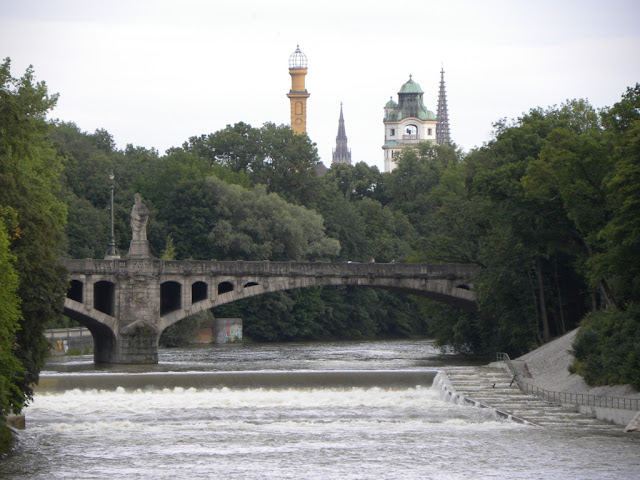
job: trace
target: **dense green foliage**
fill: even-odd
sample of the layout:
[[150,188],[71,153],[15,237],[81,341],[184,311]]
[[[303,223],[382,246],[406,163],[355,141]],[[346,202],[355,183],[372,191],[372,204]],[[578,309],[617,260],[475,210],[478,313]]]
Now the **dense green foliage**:
[[10,452],[13,442],[13,436],[11,430],[5,425],[0,423],[0,456]]
[[290,204],[275,193],[267,193],[263,184],[249,190],[237,185],[230,185],[215,177],[208,177],[201,181],[186,181],[173,190],[169,195],[166,209],[158,213],[158,218],[166,223],[175,242],[178,258],[208,258],[246,260],[312,260],[332,257],[338,253],[340,246],[338,242],[325,236],[322,217],[306,208]]
[[[0,66],[0,214],[2,279],[2,317],[0,321],[2,379],[0,384],[1,414],[8,410],[19,411],[32,394],[32,385],[36,382],[48,352],[48,346],[43,335],[46,322],[60,315],[67,286],[66,275],[58,260],[59,248],[63,238],[63,229],[66,219],[66,205],[60,200],[60,179],[63,163],[47,137],[52,126],[45,121],[45,115],[55,105],[57,97],[48,95],[45,82],[36,82],[30,67],[21,78],[11,77],[10,62],[7,58]],[[15,328],[16,314],[19,315],[19,329]],[[18,274],[16,291],[14,274]],[[14,297],[19,296],[19,308]]]
[[0,212],[0,418],[4,418],[8,412],[17,410],[22,403],[23,395],[18,386],[17,376],[21,375],[23,370],[16,355],[15,340],[20,318],[20,300],[17,294],[19,279],[14,267],[15,259],[9,249],[9,239],[8,230]]
[[612,306],[609,310],[592,312],[584,321],[573,346],[575,355],[574,371],[581,374],[590,385],[629,383],[640,391],[640,275],[640,83],[633,88],[629,88],[620,102],[602,113],[603,141],[608,150],[608,168],[600,185],[602,200],[602,213],[595,236],[596,245],[587,265],[589,277],[593,283],[597,282],[607,286],[607,294]]
[[625,310],[611,309],[591,312],[584,320],[573,344],[574,362],[570,369],[574,373],[580,373],[589,385],[595,386],[613,384],[631,384],[635,389],[640,391],[640,341],[640,305],[634,304]]

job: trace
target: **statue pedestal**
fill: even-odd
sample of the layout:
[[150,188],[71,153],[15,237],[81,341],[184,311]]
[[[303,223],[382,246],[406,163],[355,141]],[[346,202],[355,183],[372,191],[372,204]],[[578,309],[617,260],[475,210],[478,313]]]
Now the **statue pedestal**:
[[151,256],[149,248],[148,240],[132,240],[130,244],[130,248],[128,253],[127,258],[146,258]]

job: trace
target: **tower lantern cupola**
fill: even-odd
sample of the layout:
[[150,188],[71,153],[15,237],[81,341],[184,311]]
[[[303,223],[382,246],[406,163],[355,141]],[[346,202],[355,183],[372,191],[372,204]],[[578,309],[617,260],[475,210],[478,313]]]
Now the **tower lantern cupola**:
[[305,54],[301,51],[298,45],[295,51],[290,55],[289,60],[289,69],[306,69],[308,65],[307,58]]
[[291,116],[291,127],[294,133],[306,133],[307,107],[307,99],[310,95],[307,91],[305,85],[305,79],[307,72],[307,58],[297,45],[296,50],[289,56],[289,73],[291,76],[291,88],[287,96],[290,100]]

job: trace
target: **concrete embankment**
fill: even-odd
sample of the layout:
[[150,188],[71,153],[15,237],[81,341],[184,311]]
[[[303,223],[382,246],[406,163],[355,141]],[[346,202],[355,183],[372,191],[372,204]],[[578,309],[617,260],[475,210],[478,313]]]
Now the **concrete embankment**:
[[[506,391],[509,379],[505,377],[505,372],[497,369],[486,370],[479,367],[453,367],[440,371],[434,380],[434,386],[440,390],[442,399],[449,402],[479,408],[483,408],[493,411],[496,416],[521,423],[531,424],[532,422],[500,408],[499,403],[503,403],[504,399],[500,402],[496,402],[496,394],[505,397],[513,392]],[[461,381],[460,372],[466,372],[462,375],[467,375],[476,388],[471,391],[461,387],[464,382],[468,388],[469,382]],[[478,395],[479,391],[491,385],[494,390],[492,396]],[[455,384],[450,380],[454,378]],[[494,388],[499,384],[498,389]]]
[[119,387],[128,389],[189,388],[298,388],[365,387],[404,388],[418,386],[431,386],[437,373],[435,370],[356,370],[352,371],[268,371],[222,372],[183,372],[177,373],[163,372],[128,374],[53,374],[41,375],[39,384],[36,388],[35,392],[62,391],[75,389],[100,390],[113,390]]
[[[627,426],[626,431],[640,431],[640,414],[637,408],[629,409],[638,404],[640,394],[627,385],[596,387],[589,387],[580,376],[569,374],[568,367],[573,361],[571,350],[577,329],[517,359],[512,362],[521,380],[527,384],[528,391],[545,390],[549,393],[558,392],[575,395],[554,395],[552,401],[521,392],[506,363],[496,362],[486,367],[446,367],[442,375],[436,379],[436,385],[442,390],[445,399],[480,407],[494,408],[497,415],[542,426],[565,425],[576,427],[606,428],[612,424]],[[587,396],[606,397],[606,400],[589,398],[590,405],[581,405]],[[623,405],[627,408],[614,408],[610,405]],[[573,401],[561,404],[563,398]]]
[[470,366],[466,367],[446,367],[443,373],[436,378],[435,385],[441,389],[444,399],[460,404],[469,405],[478,408],[486,408],[493,411],[496,416],[522,423],[549,428],[561,427],[581,430],[620,431],[619,427],[597,419],[590,415],[579,412],[574,406],[562,405],[545,401],[521,392],[516,383],[512,381],[513,376],[497,366],[489,366],[483,367]]

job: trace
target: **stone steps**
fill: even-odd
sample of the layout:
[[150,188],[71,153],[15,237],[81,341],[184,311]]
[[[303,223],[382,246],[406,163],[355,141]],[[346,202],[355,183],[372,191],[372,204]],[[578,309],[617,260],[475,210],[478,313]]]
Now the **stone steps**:
[[592,429],[618,431],[620,426],[613,425],[579,412],[572,406],[546,402],[536,397],[522,393],[510,374],[498,368],[486,367],[448,367],[443,370],[446,375],[443,379],[437,379],[436,383],[441,389],[446,397],[454,401],[483,406],[495,409],[500,416],[523,422],[551,428],[562,428]]

